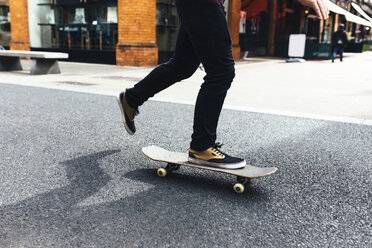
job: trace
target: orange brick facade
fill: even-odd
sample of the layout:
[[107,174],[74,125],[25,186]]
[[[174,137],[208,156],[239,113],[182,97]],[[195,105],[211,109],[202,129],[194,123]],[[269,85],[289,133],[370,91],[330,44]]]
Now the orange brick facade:
[[118,0],[118,42],[116,50],[117,65],[140,66],[144,66],[157,65],[158,61],[158,49],[156,43],[156,0]]
[[9,45],[11,50],[30,50],[29,32],[28,21],[28,17],[27,0],[9,0],[9,8],[11,15],[11,40]]
[[240,17],[241,4],[241,0],[230,0],[229,2],[228,15],[228,23],[232,39],[232,47],[234,59],[239,59],[240,57],[239,33]]

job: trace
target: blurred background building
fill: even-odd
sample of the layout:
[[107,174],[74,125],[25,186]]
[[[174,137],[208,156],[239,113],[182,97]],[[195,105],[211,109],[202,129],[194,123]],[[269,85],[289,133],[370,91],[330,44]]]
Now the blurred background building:
[[361,52],[371,48],[372,6],[372,1],[368,0],[350,1],[352,0],[331,0],[329,4],[331,12],[328,20],[321,20],[317,18],[314,11],[299,4],[297,0],[243,0],[241,6],[241,11],[240,46],[242,51],[247,51],[248,56],[263,56],[268,55],[273,56],[286,57],[288,52],[289,34],[306,34],[306,39],[305,58],[329,58],[331,50],[331,37],[341,23],[345,24],[349,41],[347,45],[346,51],[353,52]]
[[[6,49],[69,52],[71,61],[140,66],[153,65],[166,61],[172,56],[175,46],[177,32],[180,24],[178,19],[174,0],[0,0],[0,45]],[[235,58],[246,56],[268,56],[287,57],[289,38],[289,34],[306,34],[306,41],[305,58],[329,58],[331,51],[331,36],[341,22],[345,25],[349,41],[345,51],[354,52],[361,52],[372,48],[371,38],[372,18],[372,0],[333,0],[329,3],[331,11],[330,17],[326,20],[319,20],[312,9],[304,7],[295,0],[226,0],[225,7],[233,42],[233,52]]]

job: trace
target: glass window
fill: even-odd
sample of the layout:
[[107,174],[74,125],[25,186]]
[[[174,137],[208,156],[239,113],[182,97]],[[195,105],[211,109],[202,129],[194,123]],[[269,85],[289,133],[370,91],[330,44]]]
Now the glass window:
[[11,38],[10,27],[10,20],[9,5],[8,0],[0,0],[0,46],[7,48],[9,47],[9,43]]
[[89,50],[114,50],[118,40],[117,11],[117,0],[40,0],[38,4],[39,18],[38,26],[40,27],[40,47],[47,48],[63,48]]
[[289,42],[289,38],[290,34],[305,33],[300,30],[301,11],[302,12],[301,8],[296,2],[285,0],[278,0],[278,16],[276,25],[275,40],[277,42]]
[[336,1],[340,4],[338,5],[342,7],[345,9],[347,9],[350,1],[348,0],[340,0]]
[[160,63],[168,60],[172,56],[175,49],[176,40],[179,27],[180,24],[175,4],[175,0],[157,0],[156,21],[156,29],[157,33],[156,38],[158,47],[159,55],[159,61]]
[[321,43],[331,43],[332,36],[333,24],[333,15],[330,15],[328,19],[322,21],[322,25],[321,35],[322,33],[321,39]]
[[241,14],[240,18],[241,26],[239,31],[240,35],[239,40],[242,53],[243,52],[247,51],[255,56],[261,56],[266,54],[266,49],[268,36],[269,24],[268,1],[264,0],[246,0],[242,1],[241,8]]

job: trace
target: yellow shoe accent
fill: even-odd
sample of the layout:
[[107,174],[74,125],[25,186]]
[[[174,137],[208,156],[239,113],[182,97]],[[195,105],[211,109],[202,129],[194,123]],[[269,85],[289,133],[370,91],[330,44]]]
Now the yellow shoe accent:
[[230,156],[224,153],[218,149],[222,145],[218,143],[215,144],[215,145],[205,150],[201,151],[197,151],[190,148],[189,147],[189,152],[188,161],[191,163],[221,168],[228,169],[238,169],[242,168],[246,166],[246,161],[243,159],[235,157]]
[[130,121],[134,121],[134,120],[136,113],[135,109],[134,109],[128,104],[126,99],[125,92],[124,93],[122,98],[122,102],[124,106],[124,110],[130,120]]
[[189,147],[189,151],[193,154],[195,158],[201,160],[208,161],[212,159],[224,159],[226,156],[217,149],[213,147],[211,147],[203,151],[197,151],[190,148]]

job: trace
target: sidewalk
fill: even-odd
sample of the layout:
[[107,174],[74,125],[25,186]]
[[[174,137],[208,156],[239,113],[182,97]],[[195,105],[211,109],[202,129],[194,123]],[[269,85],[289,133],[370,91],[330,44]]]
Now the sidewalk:
[[[342,64],[337,60],[334,64],[328,60],[308,61],[304,63],[285,63],[285,59],[250,58],[236,61],[236,77],[226,99],[225,108],[284,115],[322,119],[372,125],[372,75],[371,70],[372,52],[367,52],[360,54],[345,54],[345,59]],[[23,60],[24,72],[0,72],[0,83],[15,84],[107,95],[116,95],[119,91],[132,86],[148,74],[154,68],[150,67],[121,67],[110,65],[91,64],[64,62],[60,62],[62,74],[58,75],[48,75],[32,76],[27,73],[31,65],[31,61]],[[156,95],[153,100],[190,104],[194,104],[199,89],[205,75],[204,71],[198,69],[192,77],[177,84]]]

